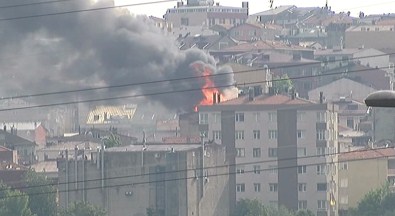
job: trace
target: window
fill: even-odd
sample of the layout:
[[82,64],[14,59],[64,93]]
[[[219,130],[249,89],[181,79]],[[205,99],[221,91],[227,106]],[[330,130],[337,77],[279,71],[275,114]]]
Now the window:
[[318,200],[317,203],[318,205],[317,206],[319,210],[326,210],[327,208],[327,201],[325,200]]
[[100,117],[99,115],[94,115],[94,121],[99,121]]
[[346,162],[341,162],[340,165],[340,170],[348,170],[348,163]]
[[269,173],[272,174],[277,174],[278,172],[278,166],[276,165],[269,165]]
[[221,113],[213,113],[214,124],[215,123],[220,123],[221,121]]
[[277,113],[275,112],[270,112],[268,113],[269,119],[269,121],[272,122],[276,122],[277,120]]
[[317,183],[317,191],[327,191],[327,183]]
[[260,121],[260,114],[261,113],[257,112],[253,114],[254,116],[255,121],[258,122]]
[[236,113],[235,116],[235,121],[238,122],[244,122],[244,113]]
[[305,113],[303,112],[297,112],[297,121],[303,121]]
[[307,152],[306,148],[297,148],[297,157],[303,157],[307,155]]
[[253,130],[253,139],[257,140],[260,139],[260,130]]
[[244,131],[235,131],[235,139],[238,140],[244,140]]
[[326,122],[326,112],[317,112],[317,122]]
[[216,140],[221,140],[222,137],[221,132],[221,131],[214,130],[213,133],[213,139]]
[[277,157],[277,148],[269,148],[268,151],[268,156],[271,157]]
[[342,195],[340,198],[340,204],[344,204],[347,205],[348,203],[348,196],[346,195]]
[[190,25],[189,24],[189,19],[187,18],[181,18],[181,25],[186,26]]
[[326,147],[317,147],[317,155],[320,156],[324,156],[326,152]]
[[319,165],[317,165],[317,175],[325,175],[326,171],[326,166],[323,164]]
[[325,135],[326,131],[324,130],[317,130],[316,132],[316,136],[317,140],[325,140]]
[[208,113],[200,113],[199,116],[199,124],[208,124]]
[[239,192],[245,192],[245,184],[243,183],[239,184],[236,184],[236,191]]
[[354,129],[354,119],[352,118],[347,118],[347,127],[350,128]]
[[299,200],[298,203],[298,208],[299,210],[306,209],[307,209],[307,200]]
[[253,169],[254,174],[260,174],[261,170],[261,169],[260,165],[255,165],[254,164]]
[[343,188],[347,188],[348,186],[348,178],[342,178],[340,181],[340,187]]
[[306,165],[301,165],[303,166],[298,166],[297,170],[298,168],[298,174],[302,174],[306,173],[306,169],[307,169]]
[[272,192],[277,192],[278,190],[278,184],[276,183],[269,183],[269,191]]
[[236,157],[245,157],[245,149],[243,148],[236,148]]
[[261,148],[253,148],[253,157],[255,157],[256,158],[261,157]]
[[307,184],[305,183],[299,183],[298,186],[298,191],[301,192],[306,192],[307,188]]
[[269,139],[277,139],[278,134],[277,130],[269,130],[268,133]]
[[254,188],[255,192],[260,192],[261,190],[261,184],[259,183],[254,183]]
[[243,174],[245,171],[245,167],[243,166],[237,166],[236,169],[236,173],[239,174]]
[[297,130],[297,137],[298,139],[302,139],[304,136],[304,131],[302,130]]

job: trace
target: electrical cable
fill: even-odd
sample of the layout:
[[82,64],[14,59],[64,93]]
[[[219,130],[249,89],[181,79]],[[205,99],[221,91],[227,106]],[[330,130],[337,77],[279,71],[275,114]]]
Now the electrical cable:
[[[64,94],[82,92],[116,88],[120,88],[141,85],[156,84],[164,82],[172,82],[185,80],[220,76],[229,75],[229,73],[223,73],[221,74],[212,74],[204,76],[203,75],[178,78],[162,80],[158,80],[142,82],[125,84],[108,86],[89,88],[62,91],[48,92],[32,94],[21,95],[17,96],[12,96],[4,97],[0,98],[0,102],[2,100],[16,99],[37,97]],[[297,64],[285,65],[279,66],[275,66],[268,69],[272,70],[290,68],[296,67],[300,67],[312,65],[318,65],[323,63],[327,63],[344,62],[344,60],[330,60],[332,61],[320,62],[322,61]],[[394,54],[395,56],[395,51],[394,53],[382,54],[361,57],[357,57],[348,59],[348,61],[360,59],[371,58],[375,57],[388,56]],[[233,72],[233,74],[237,74],[250,73],[267,69],[263,67],[259,67],[261,68],[254,69],[237,71]],[[281,79],[279,80],[273,80],[273,82],[280,81],[284,81]],[[324,74],[327,72],[333,70],[329,70],[324,72],[320,74]],[[378,68],[369,68],[373,70]],[[386,66],[382,68],[387,68]],[[265,82],[270,82],[269,80]]]
[[[127,95],[114,97],[102,98],[82,100],[62,102],[36,105],[26,106],[7,108],[0,109],[0,112],[20,110],[38,108],[56,106],[76,104],[95,102],[106,101],[135,98],[150,96],[154,96],[167,94],[171,94],[187,92],[200,91],[204,89],[218,89],[232,87],[236,85],[231,84],[229,85],[225,85],[213,87],[198,88],[188,89],[169,91],[165,91],[149,93],[131,95]],[[267,80],[253,82],[243,83],[243,85],[261,84],[269,82],[274,82],[288,80],[296,80],[303,79],[320,77],[337,75],[364,72],[368,71],[372,71],[372,68],[365,68],[367,69],[362,69],[344,72],[339,72],[323,74],[312,75],[295,77],[285,78],[275,79],[277,80],[265,81]],[[378,67],[374,69],[384,69],[388,67]]]

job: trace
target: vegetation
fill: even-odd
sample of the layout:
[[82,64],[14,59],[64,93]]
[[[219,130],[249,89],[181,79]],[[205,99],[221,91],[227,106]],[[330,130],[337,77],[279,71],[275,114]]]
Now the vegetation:
[[283,207],[279,207],[279,208],[271,206],[265,206],[257,200],[242,199],[237,203],[236,208],[235,216],[314,216],[314,215],[311,211],[307,210],[302,210],[295,213],[290,211]]
[[395,199],[395,194],[391,192],[388,184],[380,188],[372,191],[365,195],[365,196],[359,203],[356,209],[351,209],[349,212],[349,216],[369,216],[373,215],[378,216],[384,216],[395,215],[395,205],[394,207]]
[[109,136],[104,139],[103,139],[105,147],[107,148],[116,147],[121,145],[121,142],[119,137],[116,133],[112,132],[111,131],[110,136]]
[[25,194],[17,190],[13,190],[7,186],[1,183],[0,186],[0,216],[9,216],[13,215],[24,216],[34,216],[29,207],[29,197]]
[[286,93],[291,89],[293,88],[293,84],[291,78],[290,80],[287,74],[282,75],[284,76],[278,76],[274,77],[272,82],[272,86],[274,93]]
[[73,203],[68,209],[62,210],[59,214],[59,216],[105,216],[106,214],[106,212],[102,209],[96,206],[92,205],[88,203],[80,202],[75,202],[77,203]]

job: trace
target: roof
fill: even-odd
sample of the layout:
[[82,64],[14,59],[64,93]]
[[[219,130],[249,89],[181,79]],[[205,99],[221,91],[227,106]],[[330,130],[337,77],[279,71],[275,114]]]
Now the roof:
[[243,51],[247,52],[248,51],[259,50],[263,50],[282,49],[292,49],[309,50],[311,50],[304,47],[294,45],[276,41],[259,40],[254,42],[248,43],[244,43],[231,47],[223,49],[223,50],[228,51],[239,51],[243,52]]
[[104,124],[107,122],[105,121],[110,121],[116,119],[132,119],[133,116],[138,106],[134,105],[125,105],[123,106],[98,106],[91,110],[88,115],[87,124]]
[[[189,144],[179,144],[173,145],[165,144],[157,144],[151,145],[148,143],[144,151],[147,152],[168,152],[173,150],[176,151],[188,151],[197,149],[201,147],[201,145]],[[143,146],[141,145],[128,145],[130,146],[116,147],[106,149],[106,152],[141,152],[143,148]]]
[[42,151],[53,151],[70,150],[74,150],[76,146],[79,149],[85,149],[96,150],[96,148],[101,146],[101,143],[91,142],[66,142],[60,144],[49,146],[39,150],[37,150],[37,152]]
[[341,83],[345,83],[343,82],[350,83],[354,83],[358,84],[367,88],[371,88],[372,91],[376,90],[375,89],[362,83],[355,81],[349,78],[344,77],[333,81],[329,83],[318,87],[309,91],[309,93],[312,92],[328,87],[334,86],[338,86],[340,82]]
[[250,101],[248,97],[249,96],[244,96],[234,99],[222,102],[216,105],[222,106],[220,105],[293,105],[312,104],[316,104],[312,102],[304,99],[298,98],[293,99],[290,97],[283,95],[276,95],[270,96],[260,95],[262,96],[255,97],[254,100]]
[[366,150],[366,149],[356,151],[341,153],[339,156],[339,160],[342,161],[356,160],[371,159],[377,159],[387,157],[394,157],[395,155],[395,149],[393,148],[382,148],[380,149],[370,149]]
[[5,140],[5,143],[7,147],[16,146],[33,146],[37,145],[35,143],[23,138],[16,135],[15,135],[3,130],[0,130],[0,140]]
[[309,17],[304,20],[303,19],[303,23],[313,25],[318,25],[327,26],[330,24],[352,24],[355,18],[351,17],[344,13],[339,13],[341,14],[334,14],[326,15],[316,14]]
[[[394,31],[394,26],[390,25],[361,25],[357,26],[352,26],[347,29],[346,32],[373,32],[377,31],[374,29],[378,28],[379,31]],[[364,29],[366,30],[363,30]],[[368,29],[370,30],[367,30]]]
[[268,10],[253,14],[250,16],[271,16],[276,15],[288,10],[296,8],[296,6],[292,5],[282,5],[284,6],[279,6],[273,9]]
[[315,56],[319,56],[336,55],[351,55],[362,51],[367,49],[351,48],[346,48],[344,49],[329,49],[317,50],[314,52]]
[[57,163],[57,161],[43,161],[32,165],[31,168],[36,172],[58,172]]

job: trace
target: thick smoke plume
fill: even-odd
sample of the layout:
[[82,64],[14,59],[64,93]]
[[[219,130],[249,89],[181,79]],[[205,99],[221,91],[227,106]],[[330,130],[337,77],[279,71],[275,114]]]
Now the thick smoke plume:
[[[217,69],[214,58],[199,50],[180,51],[172,38],[164,36],[146,17],[137,17],[132,15],[125,9],[107,10],[46,17],[6,21],[0,22],[0,39],[3,43],[0,47],[0,67],[2,79],[0,81],[0,93],[2,97],[27,94],[68,90],[104,86],[110,86],[159,80],[167,80],[201,75],[199,71],[193,69],[192,64],[201,64],[210,68],[213,74],[222,73],[226,75],[212,77],[215,84],[221,86],[233,84],[233,72],[227,68]],[[29,99],[40,104],[54,102],[80,100],[138,94],[150,94],[160,92],[167,92],[201,88],[204,84],[204,78],[172,82],[166,82],[147,85],[138,85],[125,88],[110,89],[76,94],[64,94],[48,97],[33,97]],[[0,14],[0,19],[100,7],[112,5],[112,1],[99,1],[95,3],[86,0],[66,2],[17,8],[1,9]],[[158,101],[171,110],[177,110],[190,111],[204,97],[200,91],[150,96],[146,99]]]

